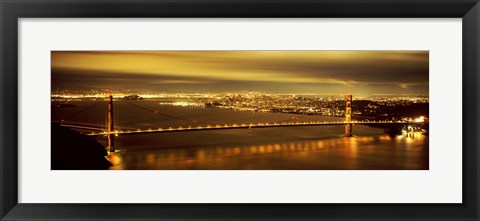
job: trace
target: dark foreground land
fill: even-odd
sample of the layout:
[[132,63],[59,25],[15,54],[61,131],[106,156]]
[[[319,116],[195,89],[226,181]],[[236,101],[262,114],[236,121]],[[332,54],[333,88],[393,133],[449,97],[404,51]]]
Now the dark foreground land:
[[104,147],[100,143],[93,139],[70,129],[62,127],[58,124],[52,123],[52,137],[51,166],[51,170],[96,170],[107,169],[112,165],[105,157],[107,153]]

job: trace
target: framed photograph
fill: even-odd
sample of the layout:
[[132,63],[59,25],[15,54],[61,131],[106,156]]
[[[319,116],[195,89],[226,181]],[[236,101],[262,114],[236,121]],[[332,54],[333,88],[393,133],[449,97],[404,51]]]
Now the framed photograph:
[[133,220],[228,219],[401,220],[479,220],[479,130],[479,5],[477,0],[453,1],[330,1],[203,1],[97,1],[81,0],[39,1],[2,1],[1,112],[1,220],[60,220],[123,219]]
[[51,170],[119,169],[124,170],[429,170],[429,165],[429,90],[429,51],[292,51],[288,50],[266,51],[51,51]]

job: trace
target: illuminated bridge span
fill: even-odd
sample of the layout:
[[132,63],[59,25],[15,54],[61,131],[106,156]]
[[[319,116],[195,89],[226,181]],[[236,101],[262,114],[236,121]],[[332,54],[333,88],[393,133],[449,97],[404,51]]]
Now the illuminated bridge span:
[[[233,124],[215,125],[199,126],[177,127],[150,129],[140,130],[142,129],[134,130],[116,130],[108,132],[108,131],[93,132],[86,134],[90,136],[125,135],[130,135],[152,133],[158,133],[181,132],[195,131],[214,130],[237,129],[266,128],[273,127],[287,127],[310,126],[320,126],[357,124],[357,125],[380,124],[407,124],[411,125],[416,124],[424,124],[419,122],[397,121],[349,121],[351,122],[343,121],[311,121],[307,122],[289,122],[275,123],[277,122],[269,123]],[[63,125],[69,127],[72,125]]]

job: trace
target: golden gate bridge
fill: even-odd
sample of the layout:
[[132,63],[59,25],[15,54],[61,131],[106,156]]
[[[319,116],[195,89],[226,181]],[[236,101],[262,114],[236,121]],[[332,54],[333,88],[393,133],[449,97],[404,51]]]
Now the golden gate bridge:
[[[116,130],[115,127],[113,117],[114,112],[113,105],[113,95],[108,95],[107,129],[88,126],[71,124],[65,123],[62,119],[61,126],[75,129],[91,131],[84,135],[91,136],[106,136],[108,140],[107,152],[114,152],[114,136],[162,133],[185,132],[215,130],[240,129],[268,128],[281,127],[317,126],[345,125],[345,137],[351,137],[352,135],[353,125],[420,125],[425,123],[423,122],[398,120],[361,120],[363,121],[352,120],[352,95],[346,95],[345,98],[346,103],[345,120],[343,121],[329,121],[277,122],[244,123],[232,124],[210,124],[178,117],[166,114],[137,105],[127,101],[125,102],[140,109],[175,119],[186,120],[190,122],[203,123],[204,125],[191,126],[181,127],[183,126],[176,127],[160,128]],[[98,101],[92,105],[85,108],[72,115],[76,115],[86,110],[99,103]],[[413,133],[413,129],[412,131],[407,131],[407,133]]]

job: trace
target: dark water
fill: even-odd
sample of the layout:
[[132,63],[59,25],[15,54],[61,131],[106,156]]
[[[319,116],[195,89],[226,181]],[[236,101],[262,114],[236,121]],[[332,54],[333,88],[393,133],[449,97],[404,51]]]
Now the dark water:
[[[382,129],[356,125],[353,129],[354,137],[348,138],[343,137],[344,126],[322,126],[244,129],[186,132],[157,134],[129,135],[115,137],[115,147],[123,151],[111,157],[116,165],[111,169],[215,169],[250,169],[279,170],[300,169],[306,170],[317,169],[374,169],[428,169],[428,137],[417,133],[414,138],[396,136],[392,137],[384,133]],[[278,113],[266,113],[243,111],[237,111],[215,108],[161,106],[158,101],[129,101],[140,107],[133,106],[122,101],[115,101],[115,124],[117,129],[147,129],[219,124],[273,122],[343,120],[342,118]],[[52,121],[63,120],[68,123],[76,123],[105,128],[106,122],[107,102],[100,102],[92,107],[93,102],[71,102],[76,107],[52,107]],[[105,143],[105,138],[99,138],[100,143]]]

